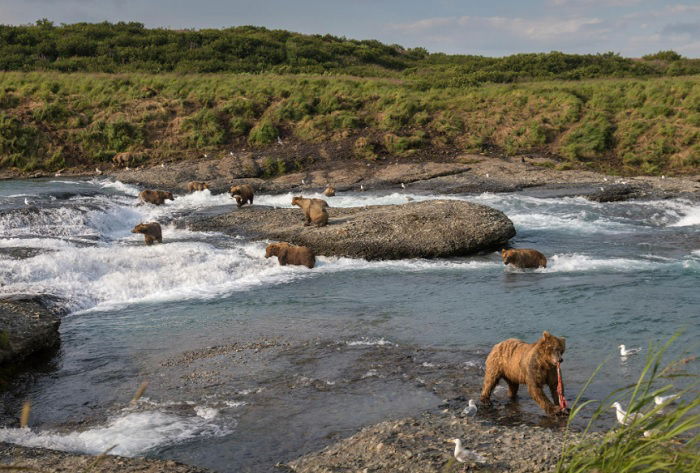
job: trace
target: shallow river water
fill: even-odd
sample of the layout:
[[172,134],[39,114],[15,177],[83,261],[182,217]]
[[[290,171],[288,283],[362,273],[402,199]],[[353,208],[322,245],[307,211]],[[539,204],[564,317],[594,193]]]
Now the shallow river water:
[[[568,340],[563,371],[570,400],[596,367],[609,358],[585,396],[597,400],[637,379],[644,355],[620,360],[617,345],[648,347],[684,330],[668,354],[672,359],[696,354],[700,332],[700,204],[682,199],[599,204],[580,198],[545,197],[532,193],[439,196],[406,192],[344,193],[329,200],[333,207],[390,204],[438,198],[462,199],[497,207],[512,219],[518,232],[511,245],[537,248],[549,257],[548,268],[521,272],[503,266],[497,253],[451,259],[372,262],[320,256],[317,268],[279,267],[275,258],[264,259],[265,242],[187,230],[185,219],[192,215],[236,211],[229,196],[201,192],[179,197],[163,206],[137,205],[137,188],[107,179],[0,181],[0,294],[35,293],[58,295],[69,313],[62,318],[60,350],[49,363],[19,378],[2,393],[0,440],[80,452],[101,452],[115,445],[113,453],[171,458],[224,472],[272,470],[274,464],[318,449],[369,424],[437,408],[447,396],[477,397],[486,353],[494,343],[513,336],[533,342],[545,329]],[[525,394],[515,408],[505,402],[503,390],[496,392],[495,420],[544,423],[538,407]],[[145,247],[142,236],[129,233],[135,223],[156,220],[163,224],[164,244]],[[24,398],[33,401],[31,429],[17,429],[11,421]],[[256,205],[290,207],[291,194],[256,196]],[[150,381],[145,397],[132,407],[128,401],[143,380]]]

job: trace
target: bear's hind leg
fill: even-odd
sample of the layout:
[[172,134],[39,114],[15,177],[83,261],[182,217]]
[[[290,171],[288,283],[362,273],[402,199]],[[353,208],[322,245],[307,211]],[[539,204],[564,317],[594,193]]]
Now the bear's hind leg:
[[519,387],[519,383],[510,381],[511,380],[506,379],[506,381],[508,385],[508,394],[510,399],[513,400],[517,399],[518,395],[517,395]]

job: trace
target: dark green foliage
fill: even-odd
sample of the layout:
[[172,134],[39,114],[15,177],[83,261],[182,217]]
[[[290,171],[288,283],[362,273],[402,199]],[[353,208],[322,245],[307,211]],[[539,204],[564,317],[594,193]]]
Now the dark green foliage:
[[183,130],[187,132],[187,142],[190,147],[209,147],[224,144],[226,141],[226,130],[223,124],[223,120],[214,110],[207,108],[203,108],[185,120],[183,124]]
[[251,130],[248,137],[249,142],[254,145],[265,145],[275,142],[279,135],[278,129],[270,122],[266,120],[262,120],[254,127]]
[[614,128],[608,119],[600,114],[586,119],[577,127],[572,130],[565,138],[561,149],[562,154],[572,159],[589,159],[598,157],[602,155],[607,151],[611,151]]
[[653,75],[675,75],[700,73],[700,61],[684,58],[672,51],[662,51],[637,60],[625,58],[613,53],[581,55],[566,54],[561,52],[521,54],[500,58],[464,55],[430,54],[422,48],[407,49],[397,45],[387,45],[374,40],[354,40],[328,35],[305,35],[282,30],[270,30],[260,27],[244,26],[221,29],[183,30],[149,29],[140,23],[83,23],[55,26],[40,20],[34,25],[13,26],[0,24],[0,70],[53,70],[63,72],[150,72],[206,73],[225,72],[320,73],[331,72],[372,77],[405,77],[415,81],[417,86],[424,89],[440,87],[466,87],[487,82],[508,83],[525,80],[562,79],[571,80],[600,77],[633,77]]
[[40,148],[40,134],[37,129],[29,125],[25,125],[16,118],[9,116],[4,113],[0,112],[0,155],[2,158],[0,165],[21,167],[25,167],[29,160],[37,155]]

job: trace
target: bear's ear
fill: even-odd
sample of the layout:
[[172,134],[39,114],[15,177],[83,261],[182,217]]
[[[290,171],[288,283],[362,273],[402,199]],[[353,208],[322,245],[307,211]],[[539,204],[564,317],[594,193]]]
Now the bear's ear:
[[545,330],[542,335],[545,339],[551,337],[551,334],[547,331]]

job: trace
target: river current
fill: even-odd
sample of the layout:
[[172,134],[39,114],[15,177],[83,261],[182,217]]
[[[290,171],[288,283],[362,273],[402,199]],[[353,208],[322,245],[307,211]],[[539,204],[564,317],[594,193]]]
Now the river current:
[[[511,336],[533,342],[545,329],[568,340],[563,369],[569,399],[573,398],[597,366],[607,359],[585,396],[597,400],[637,379],[649,343],[660,343],[682,330],[667,356],[675,359],[697,354],[700,331],[700,206],[697,201],[678,199],[596,203],[585,199],[522,193],[449,195],[403,192],[342,193],[329,199],[331,207],[395,204],[440,198],[461,199],[498,208],[513,220],[518,235],[510,242],[514,247],[537,248],[549,258],[548,268],[524,272],[504,267],[497,252],[452,259],[380,261],[319,257],[317,268],[279,267],[275,258],[264,259],[265,242],[188,230],[186,220],[191,216],[236,211],[231,197],[206,191],[180,196],[160,207],[137,204],[138,188],[106,179],[78,180],[0,181],[0,294],[31,293],[56,295],[67,311],[61,323],[62,346],[50,361],[4,388],[0,440],[72,451],[98,453],[116,445],[111,453],[174,459],[224,472],[271,470],[275,462],[289,460],[351,434],[366,425],[439,407],[449,395],[477,398],[485,357],[492,345]],[[511,421],[542,423],[541,413],[525,392],[514,411],[500,389],[495,410]],[[129,232],[136,223],[156,220],[162,223],[164,244],[145,247],[142,236]],[[30,429],[18,429],[11,424],[24,398],[33,404]],[[290,208],[291,195],[256,195],[255,204]],[[616,348],[620,343],[645,349],[639,356],[621,360]],[[144,397],[131,407],[128,402],[142,380],[150,383]]]

